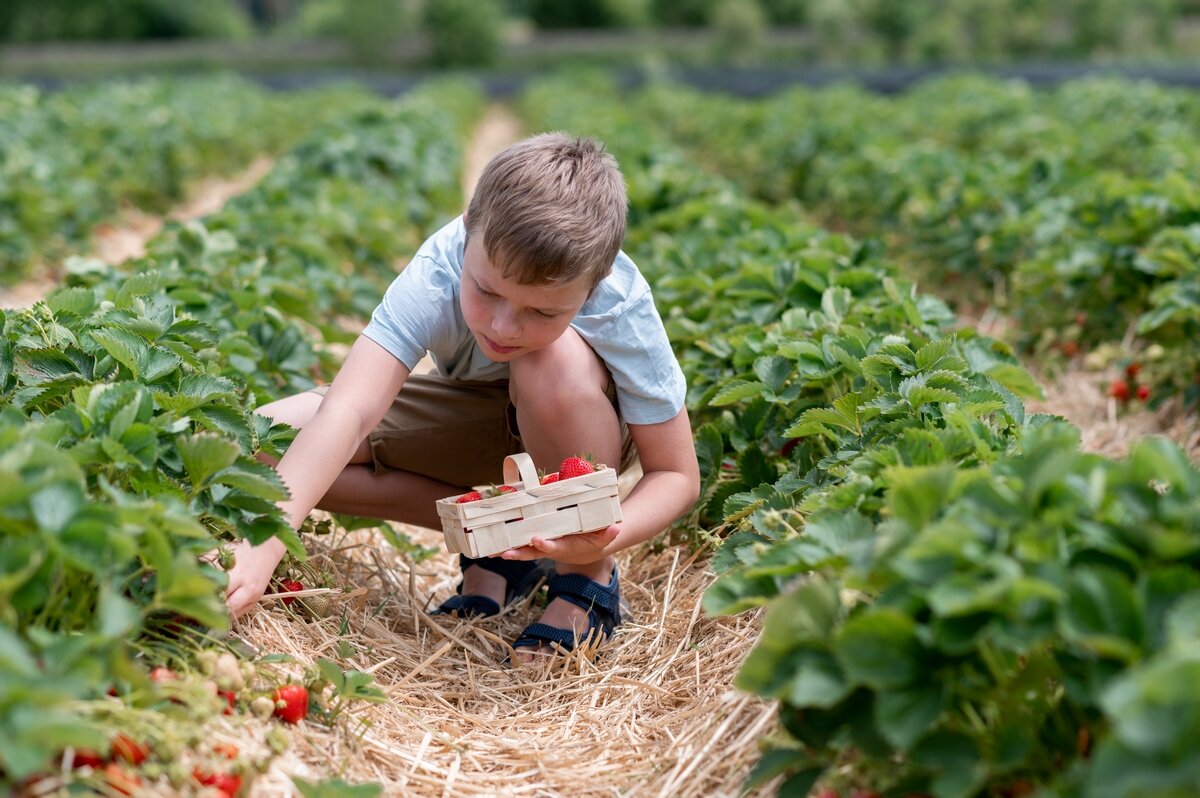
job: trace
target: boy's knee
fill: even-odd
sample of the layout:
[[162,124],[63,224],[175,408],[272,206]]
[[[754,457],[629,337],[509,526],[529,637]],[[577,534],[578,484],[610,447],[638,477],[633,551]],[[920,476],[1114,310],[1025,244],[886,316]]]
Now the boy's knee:
[[589,406],[591,400],[608,402],[606,394],[610,377],[597,355],[573,330],[566,334],[552,345],[524,355],[510,364],[510,399],[520,410],[538,413],[567,413]]

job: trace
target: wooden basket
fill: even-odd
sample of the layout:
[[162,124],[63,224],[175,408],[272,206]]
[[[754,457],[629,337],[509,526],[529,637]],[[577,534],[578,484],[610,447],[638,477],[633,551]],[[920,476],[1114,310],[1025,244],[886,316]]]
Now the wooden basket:
[[607,466],[591,474],[540,485],[532,459],[525,452],[505,457],[503,468],[504,482],[517,488],[516,492],[461,504],[454,503],[462,494],[438,500],[436,505],[449,551],[475,558],[494,555],[511,548],[528,545],[534,535],[548,539],[601,529],[621,520],[616,470]]

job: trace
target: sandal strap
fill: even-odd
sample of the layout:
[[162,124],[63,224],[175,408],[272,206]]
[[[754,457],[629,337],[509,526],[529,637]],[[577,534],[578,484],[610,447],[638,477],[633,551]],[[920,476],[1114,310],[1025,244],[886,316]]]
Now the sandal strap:
[[564,650],[571,651],[580,643],[599,637],[607,640],[621,623],[619,585],[615,567],[610,582],[611,586],[603,585],[577,574],[558,575],[549,580],[548,602],[560,598],[588,612],[588,628],[579,636],[572,630],[555,627],[539,622],[526,627],[512,644],[513,648],[537,647],[544,642],[558,643]]
[[[538,585],[547,572],[549,561],[541,559],[531,561],[507,560],[496,558],[472,558],[459,554],[460,569],[464,572],[469,566],[476,566],[499,575],[505,579],[505,605],[530,594]],[[452,596],[440,605],[432,614],[447,614],[458,611],[460,615],[478,615],[488,617],[498,615],[502,609],[499,603],[484,596],[471,594],[462,595],[464,581],[460,581],[456,588],[457,595]]]
[[579,574],[558,575],[548,580],[548,602],[557,598],[561,598],[585,610],[601,610],[611,616],[615,625],[620,625],[620,595],[616,569],[614,568],[611,580],[611,587],[598,583]]
[[539,622],[530,625],[523,630],[521,635],[512,643],[512,648],[536,647],[545,642],[559,643],[565,650],[572,650],[576,644],[575,634],[571,630],[555,627]]
[[432,614],[448,614],[456,611],[463,615],[470,615],[491,616],[499,614],[501,608],[499,604],[486,596],[478,595],[459,595],[452,596],[440,605]]

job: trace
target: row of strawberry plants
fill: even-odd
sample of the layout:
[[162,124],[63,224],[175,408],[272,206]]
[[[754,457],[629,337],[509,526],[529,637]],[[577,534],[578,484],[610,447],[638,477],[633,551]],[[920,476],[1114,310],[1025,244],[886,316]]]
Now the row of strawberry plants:
[[289,94],[275,94],[233,76],[186,79],[150,79],[92,84],[49,93],[28,85],[12,84],[0,87],[0,280],[13,283],[37,263],[56,263],[67,254],[87,249],[93,229],[129,205],[151,213],[161,213],[182,200],[190,183],[202,177],[224,175],[247,166],[256,155],[280,153],[318,123],[369,102],[367,93],[349,87]]
[[966,278],[976,300],[992,301],[994,284],[1020,322],[1024,345],[1055,347],[1070,357],[1103,341],[1120,341],[1134,325],[1141,345],[1162,353],[1141,377],[1193,402],[1200,397],[1200,359],[1186,343],[1200,333],[1200,270],[1197,265],[1200,189],[1194,177],[1200,158],[1193,134],[1200,122],[1200,100],[1189,91],[1118,80],[1080,80],[1040,93],[1023,84],[972,77],[933,80],[900,97],[880,97],[859,89],[795,90],[761,102],[716,98],[674,86],[650,88],[636,103],[640,111],[666,126],[694,157],[736,180],[752,194],[774,201],[796,197],[814,216],[860,235],[883,238],[894,256],[935,280]]
[[[688,379],[705,489],[698,519],[721,544],[712,562],[721,576],[705,596],[706,610],[717,615],[766,607],[764,631],[738,676],[739,686],[779,701],[784,738],[770,744],[752,779],[757,783],[783,776],[781,794],[803,795],[816,784],[909,796],[1026,795],[1037,783],[1067,795],[1129,795],[1148,784],[1187,791],[1197,780],[1185,750],[1200,704],[1188,680],[1195,669],[1193,617],[1200,591],[1193,569],[1200,546],[1200,475],[1176,447],[1154,441],[1121,463],[1079,453],[1076,430],[1044,417],[1027,417],[1019,397],[1036,389],[1005,346],[965,330],[950,337],[946,305],[899,279],[872,247],[799,223],[797,208],[761,206],[687,165],[674,143],[601,86],[589,86],[586,105],[572,99],[572,87],[547,85],[529,94],[526,109],[543,126],[593,131],[609,140],[630,176],[633,254],[650,276]],[[662,189],[678,207],[658,212]],[[1165,695],[1153,691],[1160,676],[1170,680]]]
[[[31,309],[5,313],[0,351],[0,383],[6,408],[0,418],[4,496],[0,498],[4,657],[0,662],[0,781],[10,786],[51,767],[56,778],[111,785],[112,775],[93,769],[72,775],[63,750],[118,755],[114,731],[148,742],[156,761],[167,762],[180,732],[194,745],[198,728],[182,719],[192,701],[153,686],[146,664],[159,663],[186,669],[197,642],[229,628],[221,596],[225,576],[197,559],[220,541],[280,537],[300,556],[298,540],[275,508],[284,491],[273,470],[253,458],[258,451],[278,456],[291,435],[252,412],[259,403],[329,375],[313,354],[338,317],[362,310],[355,296],[323,290],[347,281],[346,265],[362,254],[339,213],[324,213],[315,198],[346,203],[345,212],[380,221],[375,244],[381,262],[362,264],[379,283],[395,272],[384,251],[400,252],[458,208],[460,141],[480,105],[479,93],[469,86],[442,84],[415,92],[399,104],[381,103],[317,132],[281,161],[279,169],[240,203],[261,227],[243,224],[234,206],[200,225],[174,226],[153,243],[147,257],[116,267],[77,263],[70,285],[56,290]],[[325,670],[339,698],[377,698],[359,677],[335,679]],[[293,231],[274,226],[267,208],[277,202],[281,221],[303,229],[303,247],[289,247]],[[286,296],[303,318],[271,306]],[[179,779],[181,773],[147,771],[147,777]],[[298,196],[308,215],[285,208]],[[231,692],[230,704],[251,699]]]

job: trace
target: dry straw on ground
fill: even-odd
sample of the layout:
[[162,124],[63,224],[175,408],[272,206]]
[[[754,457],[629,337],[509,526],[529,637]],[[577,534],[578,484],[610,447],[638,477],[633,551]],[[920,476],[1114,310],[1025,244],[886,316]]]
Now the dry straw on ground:
[[[700,611],[700,597],[713,577],[703,562],[683,548],[639,549],[620,557],[622,593],[629,606],[626,622],[594,663],[580,656],[559,656],[542,666],[506,667],[507,645],[541,610],[527,600],[499,618],[464,621],[425,613],[453,592],[458,576],[456,560],[444,552],[414,566],[368,530],[329,539],[332,546],[314,555],[312,564],[330,568],[347,588],[331,618],[309,622],[279,607],[265,607],[237,623],[236,634],[265,652],[289,653],[301,664],[323,656],[371,674],[391,700],[383,705],[362,705],[334,731],[306,723],[295,731],[288,754],[255,785],[254,796],[293,795],[287,774],[379,782],[388,796],[735,796],[759,750],[759,741],[775,729],[774,705],[733,689],[732,680],[759,632],[759,613],[711,620]],[[425,544],[440,545],[440,533],[405,527],[404,531]]]
[[1046,385],[1046,400],[1027,402],[1028,412],[1043,412],[1062,416],[1080,428],[1081,446],[1084,450],[1118,458],[1124,457],[1137,441],[1151,435],[1162,435],[1179,444],[1194,461],[1200,459],[1200,419],[1194,410],[1185,410],[1178,399],[1172,398],[1154,409],[1135,401],[1126,406],[1107,395],[1106,386],[1120,375],[1116,372],[1106,373],[1088,372],[1074,366]]

